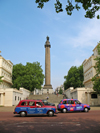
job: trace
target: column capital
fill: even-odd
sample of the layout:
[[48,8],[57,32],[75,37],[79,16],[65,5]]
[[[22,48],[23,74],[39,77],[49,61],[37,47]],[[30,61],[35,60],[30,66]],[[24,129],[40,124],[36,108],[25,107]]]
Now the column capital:
[[45,44],[45,48],[48,47],[52,48],[51,47],[49,40],[49,37],[47,35],[46,39],[47,37],[47,40]]

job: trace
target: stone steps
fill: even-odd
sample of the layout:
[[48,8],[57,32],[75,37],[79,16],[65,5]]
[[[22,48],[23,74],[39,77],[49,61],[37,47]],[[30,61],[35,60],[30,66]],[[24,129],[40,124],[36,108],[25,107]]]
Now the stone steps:
[[30,99],[46,99],[48,95],[48,98],[49,96],[48,102],[54,103],[58,103],[63,99],[63,95],[58,94],[58,96],[54,94],[48,94],[50,95],[44,94],[42,95],[31,95],[27,98]]

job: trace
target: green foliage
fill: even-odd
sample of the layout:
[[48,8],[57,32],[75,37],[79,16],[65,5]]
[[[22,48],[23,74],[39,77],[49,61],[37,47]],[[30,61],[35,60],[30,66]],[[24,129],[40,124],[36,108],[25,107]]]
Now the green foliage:
[[33,91],[35,87],[36,88],[41,89],[41,85],[43,84],[44,79],[44,75],[42,73],[43,71],[41,67],[39,62],[30,63],[28,62],[25,66],[20,63],[21,64],[17,64],[13,66],[13,70],[12,77],[13,86],[12,87],[19,89],[19,87],[23,87],[31,91]]
[[70,87],[75,87],[73,88],[81,87],[85,86],[83,84],[83,65],[82,65],[77,68],[76,66],[72,66],[68,72],[68,75],[66,76],[64,76],[65,81],[64,84],[64,88],[65,90],[69,88]]
[[95,59],[96,63],[94,67],[96,71],[96,75],[92,78],[93,83],[93,87],[94,91],[96,91],[99,95],[100,93],[100,42],[97,47],[98,53],[98,55]]
[[58,13],[63,11],[62,7],[62,3],[59,2],[59,0],[56,0],[55,7],[57,13]]
[[34,2],[38,3],[38,8],[41,8],[42,9],[44,5],[44,2],[48,2],[50,0],[37,0]]
[[63,91],[60,87],[59,94],[62,94],[63,92]]
[[3,76],[0,76],[0,84],[3,82],[2,79]]
[[[65,9],[68,15],[71,15],[73,10],[76,9],[78,12],[81,7],[81,6],[78,5],[82,5],[83,9],[87,12],[86,13],[85,17],[88,18],[94,18],[97,11],[98,12],[100,9],[100,0],[74,0],[74,2],[71,0],[67,0],[66,3],[66,8]],[[57,13],[62,12],[63,11],[62,7],[62,3],[60,1],[62,0],[56,0],[56,3],[53,5],[55,5],[55,9]],[[35,2],[39,5],[37,7],[42,9],[44,5],[44,3],[51,1],[49,0],[36,0]],[[100,15],[97,15],[97,19],[99,19],[100,17]]]

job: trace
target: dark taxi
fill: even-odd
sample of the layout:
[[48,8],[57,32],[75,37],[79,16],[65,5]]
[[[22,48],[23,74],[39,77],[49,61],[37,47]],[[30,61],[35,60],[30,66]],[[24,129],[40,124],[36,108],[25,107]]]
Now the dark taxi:
[[79,101],[76,99],[62,99],[58,105],[57,106],[58,111],[62,111],[60,112],[65,113],[68,111],[81,111],[88,112],[90,110],[90,106],[87,104],[83,104]]
[[21,100],[17,106],[15,107],[14,114],[21,114],[19,115],[23,117],[29,114],[34,114],[32,115],[38,114],[36,115],[41,114],[41,115],[44,114],[42,115],[47,114],[49,116],[53,116],[55,112],[56,114],[57,112],[57,110],[55,106],[52,106],[48,105],[50,106],[44,105],[44,103],[40,100]]
[[51,103],[46,100],[42,100],[42,102],[45,104],[43,105],[54,106],[56,105],[53,103]]

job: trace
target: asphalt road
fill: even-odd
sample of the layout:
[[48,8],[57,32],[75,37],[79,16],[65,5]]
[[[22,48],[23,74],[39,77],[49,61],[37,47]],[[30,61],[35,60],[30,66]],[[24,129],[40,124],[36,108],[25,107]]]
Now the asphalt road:
[[20,117],[19,115],[15,115],[11,112],[0,112],[0,133],[100,133],[100,110],[91,111],[90,109],[90,112],[87,113],[83,112],[78,112],[64,113],[60,113],[60,112],[56,115],[52,117],[44,116],[29,115],[26,117]]

